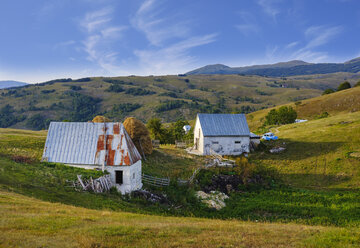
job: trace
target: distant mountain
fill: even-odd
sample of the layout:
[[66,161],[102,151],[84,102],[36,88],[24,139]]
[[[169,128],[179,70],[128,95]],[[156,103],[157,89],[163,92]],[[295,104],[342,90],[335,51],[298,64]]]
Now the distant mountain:
[[0,89],[10,88],[15,87],[19,87],[27,85],[27,83],[15,81],[0,81]]
[[208,65],[186,73],[188,75],[211,74],[237,74],[252,75],[267,76],[280,77],[300,75],[323,74],[341,72],[349,72],[356,73],[360,71],[360,57],[343,63],[308,63],[303,61],[297,60],[286,62],[282,62],[274,64],[260,65],[249,66],[241,67],[229,67],[225,65],[220,64],[212,65]]

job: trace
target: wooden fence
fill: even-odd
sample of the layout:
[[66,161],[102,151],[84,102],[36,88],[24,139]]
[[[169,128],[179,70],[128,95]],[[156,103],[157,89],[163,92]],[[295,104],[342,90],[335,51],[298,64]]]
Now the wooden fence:
[[169,186],[170,184],[170,179],[168,178],[160,178],[152,176],[146,174],[142,174],[142,179],[143,183],[153,186],[161,187],[165,186]]
[[[142,174],[142,182],[149,185],[159,187],[169,186],[171,181],[170,178],[163,178],[155,177],[150,175],[144,174]],[[193,182],[194,179],[196,175],[200,170],[203,167],[198,167],[200,168],[196,168],[192,175],[191,175],[189,179],[177,179],[177,183],[180,185],[185,185]]]

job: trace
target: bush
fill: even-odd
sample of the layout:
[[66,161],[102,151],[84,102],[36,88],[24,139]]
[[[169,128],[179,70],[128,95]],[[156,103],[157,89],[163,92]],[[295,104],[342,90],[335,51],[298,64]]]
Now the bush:
[[26,126],[32,129],[37,130],[42,130],[47,128],[50,122],[50,120],[46,119],[43,115],[39,114],[35,114],[26,121]]
[[315,115],[315,119],[327,118],[329,115],[329,113],[328,112],[324,112],[320,114],[316,116]]
[[330,94],[335,92],[335,90],[334,90],[330,88],[325,90],[324,91],[322,94],[323,95]]
[[11,105],[8,104],[6,105],[0,109],[0,128],[6,128],[24,120],[27,117],[23,116],[15,116],[14,113],[15,111]]
[[294,123],[297,117],[297,113],[296,112],[292,107],[283,106],[278,109],[273,109],[266,115],[265,120],[265,124],[268,125],[272,125],[287,124]]
[[76,91],[82,90],[82,87],[81,86],[72,85],[71,84],[70,89]]
[[360,85],[360,80],[353,86],[355,87],[359,87]]
[[346,82],[341,83],[338,87],[337,91],[339,91],[351,88],[351,86],[349,82],[345,81]]
[[69,116],[71,121],[79,122],[86,121],[93,119],[96,113],[98,108],[98,103],[102,100],[85,95],[81,94],[77,92],[67,92],[66,95],[70,95],[72,98],[72,104],[70,110]]
[[163,102],[155,108],[155,111],[159,113],[162,112],[167,111],[178,108],[182,107],[186,102],[182,100],[168,100]]
[[156,92],[140,88],[130,88],[125,91],[125,94],[128,94],[136,96],[151,95],[156,93]]
[[124,90],[120,85],[116,84],[112,84],[109,88],[104,91],[109,92],[117,92],[115,93],[123,92]]

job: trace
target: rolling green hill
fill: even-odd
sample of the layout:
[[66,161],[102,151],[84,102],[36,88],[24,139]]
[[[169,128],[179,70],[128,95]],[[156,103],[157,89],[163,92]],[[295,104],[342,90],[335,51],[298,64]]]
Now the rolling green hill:
[[96,115],[103,114],[115,121],[123,121],[126,116],[134,116],[144,121],[156,116],[161,118],[166,122],[174,121],[181,118],[188,119],[193,119],[198,112],[216,113],[227,112],[247,113],[261,109],[318,96],[327,88],[335,88],[346,79],[353,84],[360,79],[360,74],[350,73],[336,73],[332,74],[299,76],[281,78],[276,78],[255,76],[223,75],[164,76],[100,78],[85,78],[76,80],[66,79],[61,79],[14,89],[8,89],[0,90],[0,116],[5,116],[0,126],[7,127],[37,129],[44,129],[50,120],[89,121]]
[[[298,114],[298,118],[305,119],[314,119],[319,118],[326,111],[330,116],[334,116],[343,113],[350,113],[360,111],[360,87],[355,87],[350,89],[349,89],[305,100],[299,101],[293,103],[285,104],[285,106],[292,106],[296,110]],[[265,109],[248,114],[248,118],[249,125],[252,130],[256,130],[258,128],[263,124],[265,116],[272,108],[268,109]],[[274,108],[278,108],[278,106]]]

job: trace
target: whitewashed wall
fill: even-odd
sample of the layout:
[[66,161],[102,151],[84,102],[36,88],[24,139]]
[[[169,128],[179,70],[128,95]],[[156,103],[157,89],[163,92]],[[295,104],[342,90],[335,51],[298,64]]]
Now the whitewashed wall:
[[195,143],[197,138],[199,139],[198,143],[198,147],[197,150],[201,152],[202,155],[204,151],[204,137],[201,128],[200,122],[198,118],[197,117],[194,129],[194,145]]
[[[243,153],[249,153],[249,148],[250,138],[248,137],[204,137],[204,147],[203,154],[205,155],[209,155],[210,153],[210,149],[214,150],[217,153],[223,155],[240,155]],[[240,141],[240,143],[235,143],[235,141]]]
[[[141,164],[141,159],[134,164],[130,166],[106,166],[104,169],[110,173],[111,180],[114,185],[116,181],[115,178],[115,171],[123,171],[123,184],[120,185],[116,184],[116,186],[117,190],[123,194],[126,194],[131,192],[142,188],[142,180],[141,175],[142,177]],[[86,169],[102,169],[102,166],[84,165],[66,164],[73,167],[76,167]]]
[[116,184],[117,189],[123,194],[126,194],[138,189],[142,189],[141,170],[141,159],[134,164],[130,166],[106,166],[106,169],[110,174],[112,182],[115,184],[116,180],[115,179],[115,171],[123,171],[123,184],[119,185],[120,184]]

